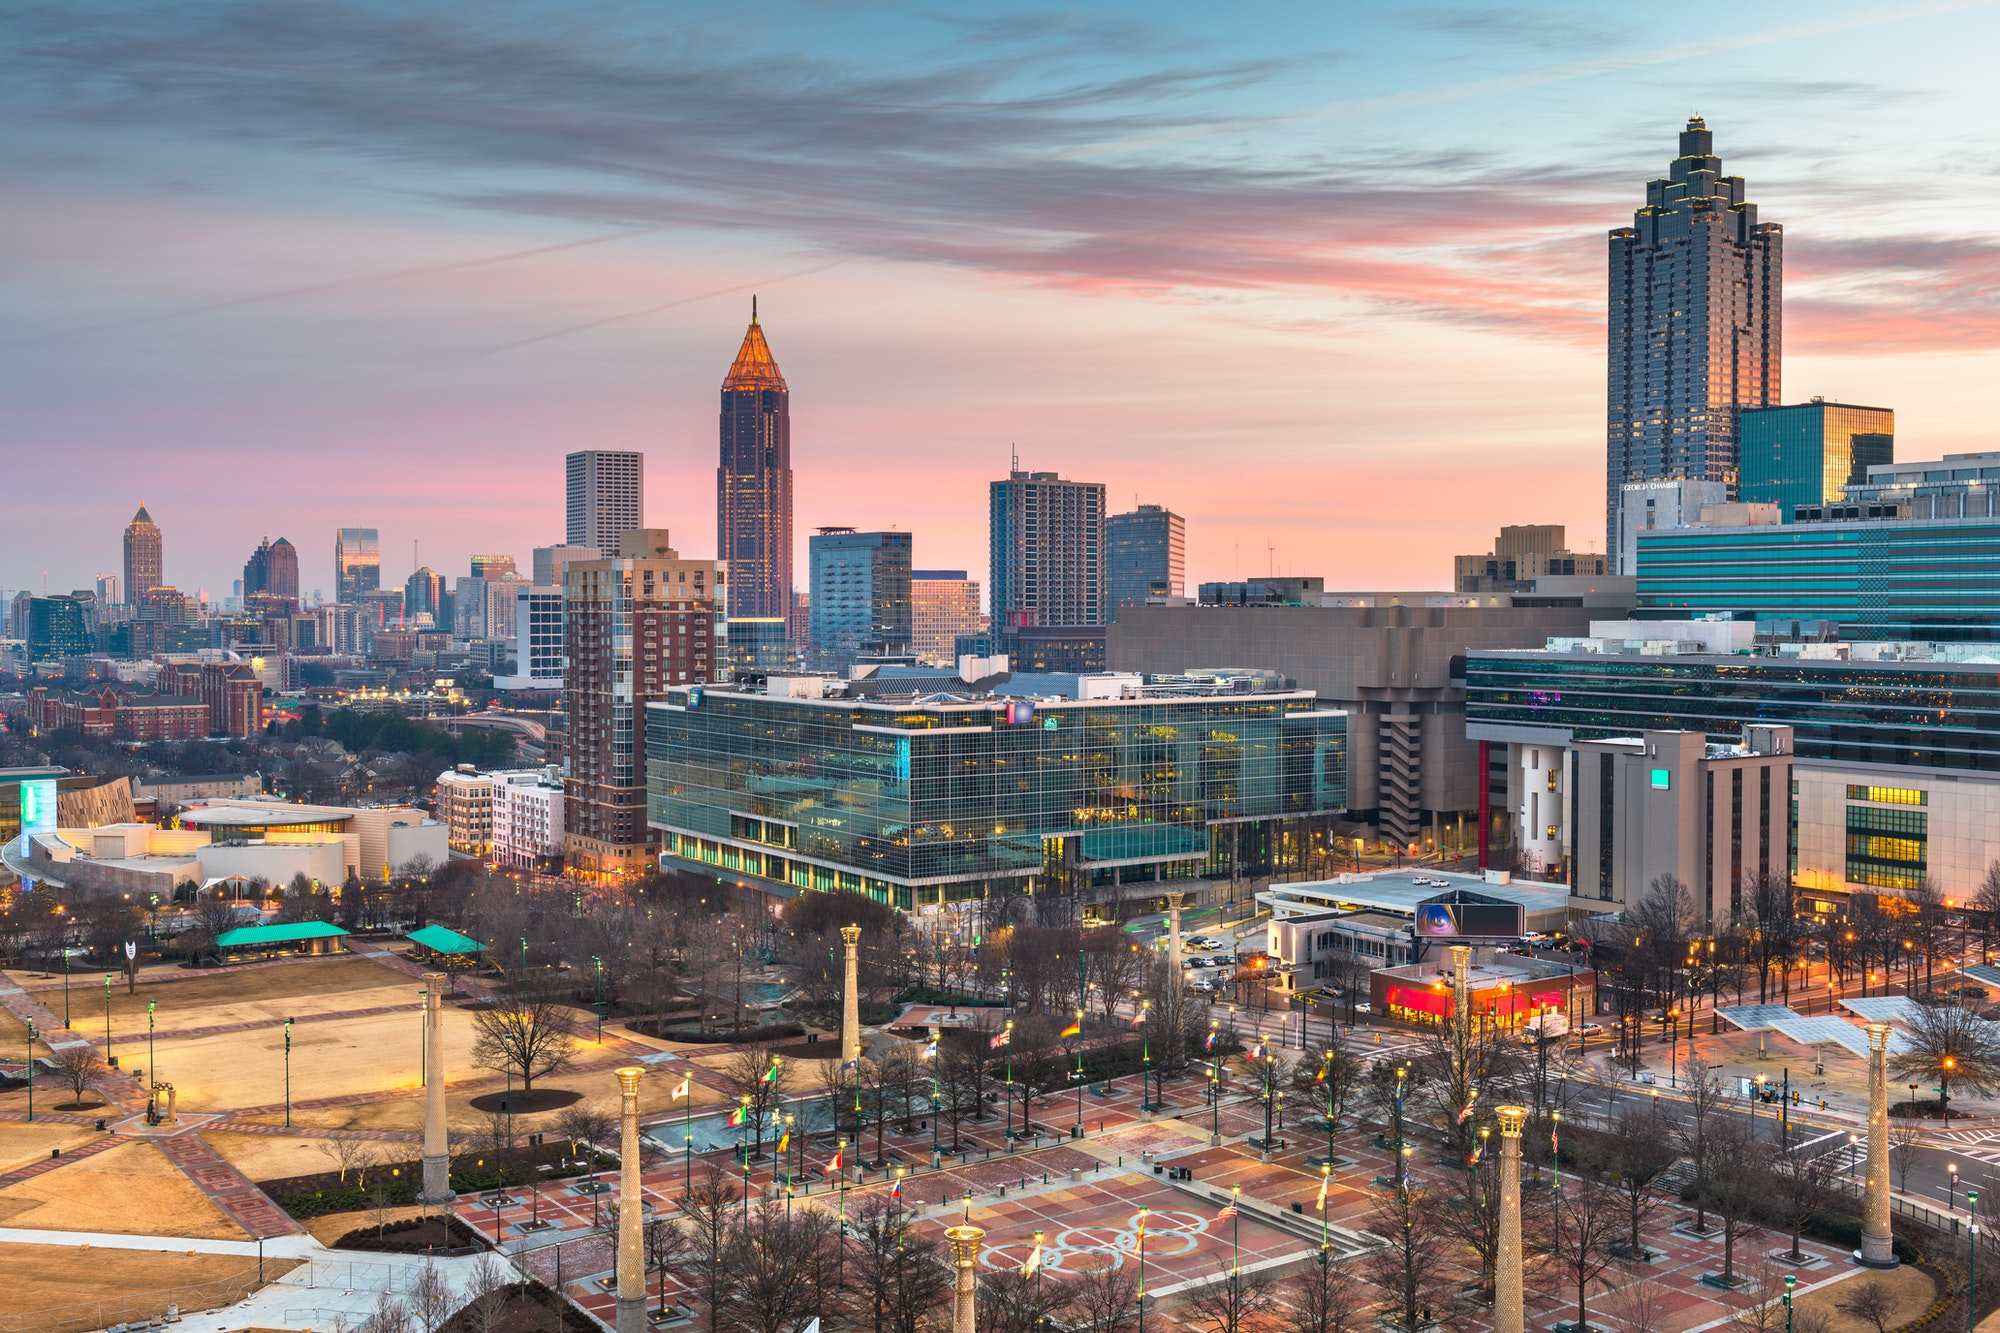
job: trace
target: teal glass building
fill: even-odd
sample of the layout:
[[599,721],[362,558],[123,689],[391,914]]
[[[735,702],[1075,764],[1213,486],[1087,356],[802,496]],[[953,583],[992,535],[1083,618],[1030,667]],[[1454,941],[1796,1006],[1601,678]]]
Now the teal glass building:
[[1777,503],[1784,523],[1793,523],[1795,508],[1842,503],[1846,487],[1866,483],[1870,468],[1894,463],[1894,410],[1814,400],[1807,403],[1743,410],[1739,417],[1739,500]]
[[1637,546],[1637,601],[1640,615],[1683,617],[1729,611],[1739,619],[1813,619],[1834,622],[1842,638],[1983,641],[2000,640],[2000,519],[1932,520],[1861,520],[1758,527],[1661,529],[1640,534]]
[[861,891],[906,910],[1014,891],[1088,894],[1105,888],[1306,870],[1345,802],[1346,715],[1319,707],[1312,692],[1071,700],[948,696],[908,702],[785,697],[712,687],[671,689],[647,714],[648,822],[662,834],[662,859],[787,894],[806,889]]

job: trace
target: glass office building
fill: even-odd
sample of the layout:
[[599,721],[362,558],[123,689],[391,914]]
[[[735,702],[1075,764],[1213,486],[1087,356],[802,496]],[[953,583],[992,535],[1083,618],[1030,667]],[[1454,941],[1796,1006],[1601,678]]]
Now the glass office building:
[[1601,653],[1497,650],[1469,652],[1466,662],[1467,727],[1473,739],[1552,743],[1634,736],[1650,730],[1702,730],[1719,743],[1736,739],[1746,724],[1778,724],[1793,727],[1798,756],[1841,763],[2000,773],[2000,676],[1990,664],[1730,656],[1624,656]]
[[1728,611],[1740,619],[1814,619],[1835,622],[1841,638],[1985,641],[2000,638],[2000,519],[1889,519],[1753,527],[1663,529],[1639,534],[1636,587],[1640,615],[1665,613],[1681,617]]
[[851,528],[823,527],[809,539],[810,583],[809,624],[813,665],[823,669],[842,670],[864,652],[906,652],[913,636],[911,597],[912,565],[912,536],[905,532],[857,532]]
[[1149,596],[1182,596],[1185,588],[1185,518],[1157,504],[1142,504],[1132,512],[1110,515],[1105,524],[1107,547],[1107,588],[1111,618],[1116,620],[1119,608],[1145,605]]
[[1865,483],[1870,468],[1893,464],[1894,412],[1886,409],[1814,400],[1806,403],[1744,410],[1739,417],[1739,500],[1779,504],[1783,523],[1791,523],[1796,508],[1841,503],[1846,486]]
[[1345,804],[1346,714],[1320,708],[1311,692],[1124,699],[937,698],[911,702],[794,698],[710,687],[674,689],[647,710],[648,821],[663,835],[663,855],[711,873],[737,875],[780,893],[809,889],[860,891],[907,909],[1013,891],[1086,893],[1104,887],[1265,874],[1305,862]]

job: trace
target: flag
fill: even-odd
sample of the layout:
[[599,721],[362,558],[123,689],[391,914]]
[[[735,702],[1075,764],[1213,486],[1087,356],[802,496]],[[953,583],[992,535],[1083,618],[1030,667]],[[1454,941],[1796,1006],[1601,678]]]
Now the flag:
[[827,1169],[830,1172],[835,1172],[841,1170],[842,1166],[842,1153],[838,1150],[829,1162]]
[[1323,1084],[1326,1080],[1328,1069],[1328,1064],[1324,1062],[1315,1077],[1315,1082]]
[[1011,1031],[1003,1029],[992,1037],[989,1041],[989,1049],[997,1049],[1009,1045],[1011,1041]]
[[1042,1247],[1037,1244],[1032,1250],[1020,1269],[1021,1275],[1025,1277],[1034,1275],[1041,1265]]
[[1474,1090],[1465,1105],[1457,1115],[1457,1122],[1462,1123],[1474,1113],[1474,1104],[1478,1095],[1478,1090]]
[[778,1080],[780,1071],[778,1062],[774,1060],[766,1074],[763,1077],[763,1081],[769,1082],[775,1084]]
[[1267,1051],[1267,1045],[1264,1039],[1260,1036],[1256,1047],[1253,1053],[1253,1058],[1260,1059],[1265,1058]]
[[1146,1010],[1142,1009],[1133,1017],[1132,1022],[1133,1027],[1140,1026],[1146,1023],[1148,1016]]
[[841,1067],[843,1072],[854,1071],[858,1069],[858,1056],[845,1062]]
[[902,1180],[899,1176],[893,1184],[890,1197],[899,1199],[902,1191]]
[[789,1128],[787,1127],[783,1132],[777,1147],[777,1151],[781,1153],[785,1152],[788,1146],[789,1140]]
[[1233,1202],[1224,1206],[1218,1217],[1225,1218],[1237,1215],[1238,1210]]
[[732,1127],[738,1127],[744,1125],[747,1121],[747,1109],[740,1106],[731,1111],[727,1124]]
[[1211,1052],[1214,1050],[1217,1038],[1217,1034],[1213,1029],[1205,1040],[1204,1049]]
[[1315,1205],[1316,1211],[1325,1212],[1330,1176],[1330,1174],[1323,1174],[1319,1188]]
[[672,1099],[679,1099],[689,1095],[691,1088],[692,1077],[690,1072],[672,1092]]
[[1060,1034],[1060,1039],[1065,1039],[1080,1036],[1081,1030],[1080,1023],[1073,1022],[1062,1030]]

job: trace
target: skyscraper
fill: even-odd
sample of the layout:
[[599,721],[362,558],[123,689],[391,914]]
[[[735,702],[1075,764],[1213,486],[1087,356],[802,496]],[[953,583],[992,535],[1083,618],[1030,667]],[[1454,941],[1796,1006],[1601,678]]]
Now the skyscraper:
[[367,528],[338,528],[334,553],[336,600],[343,603],[353,603],[360,594],[380,588],[380,552],[378,530]]
[[643,527],[643,453],[593,450],[570,453],[566,458],[566,543],[605,552],[616,551],[621,535]]
[[416,625],[420,615],[429,615],[431,625],[449,628],[441,619],[441,600],[444,589],[443,578],[428,567],[421,567],[414,571],[405,584],[403,604],[405,624]]
[[825,527],[809,539],[812,663],[819,667],[842,669],[873,644],[876,651],[905,652],[912,638],[911,581],[912,534],[901,532],[858,532],[848,527]]
[[1689,120],[1667,177],[1647,182],[1646,204],[1634,214],[1634,225],[1609,232],[1607,455],[1607,550],[1617,548],[1619,490],[1626,483],[1665,479],[1721,481],[1734,498],[1738,481],[1739,412],[1777,404],[1780,397],[1782,265],[1782,227],[1759,223],[1740,176],[1723,177],[1710,130],[1699,116]]
[[1894,412],[1890,409],[1835,403],[1816,398],[1806,403],[1744,411],[1741,421],[1741,472],[1738,497],[1744,501],[1778,503],[1782,523],[1793,522],[1795,507],[1844,503],[1846,486],[1866,484],[1870,467],[1894,464]]
[[1002,636],[1019,627],[1101,625],[1108,622],[1106,599],[1107,573],[1104,484],[1065,481],[1055,473],[1013,471],[1008,479],[990,484],[991,606],[995,633]]
[[753,299],[752,318],[737,355],[722,384],[720,418],[720,463],[717,476],[717,556],[727,562],[730,574],[727,612],[730,617],[783,617],[791,614],[793,585],[793,478],[790,464],[788,388],[765,339]]
[[1119,608],[1144,605],[1149,595],[1183,596],[1185,587],[1185,518],[1157,504],[1140,504],[1135,511],[1113,515],[1106,520],[1107,546],[1107,594],[1113,619]]
[[985,618],[980,611],[981,582],[969,578],[965,570],[913,570],[911,576],[911,647],[923,660],[946,666],[955,662],[958,638],[979,633],[984,628]]
[[137,605],[145,592],[155,587],[164,586],[163,567],[163,546],[161,532],[142,503],[124,532],[124,594],[130,604]]
[[244,566],[243,593],[246,605],[260,595],[269,598],[284,598],[296,601],[299,595],[299,570],[296,550],[288,540],[281,537],[275,544],[266,537]]
[[642,529],[624,534],[613,557],[569,562],[563,592],[566,651],[564,705],[566,714],[565,811],[567,863],[576,874],[599,880],[646,873],[656,867],[658,837],[646,824],[645,708],[670,685],[708,682],[718,675],[717,613],[726,573],[717,562],[681,559],[664,529]]

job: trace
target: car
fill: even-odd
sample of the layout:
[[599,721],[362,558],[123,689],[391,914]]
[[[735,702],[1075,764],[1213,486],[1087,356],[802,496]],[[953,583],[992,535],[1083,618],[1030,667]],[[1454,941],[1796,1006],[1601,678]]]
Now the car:
[[1359,1001],[1353,1007],[1355,1013],[1362,1014],[1369,1014],[1373,1011],[1368,1001]]
[[1577,1026],[1576,1031],[1585,1036],[1601,1034],[1604,1030],[1603,1025],[1592,1022],[1586,1022]]

